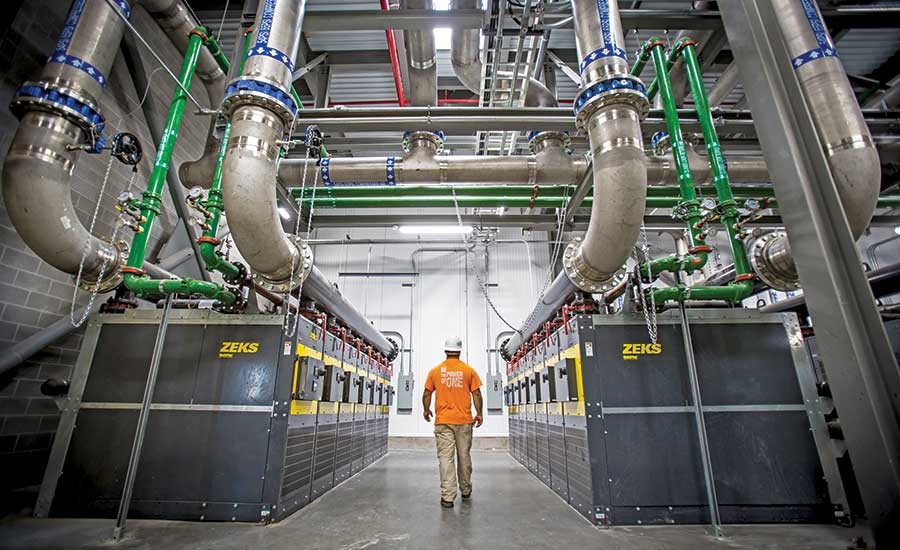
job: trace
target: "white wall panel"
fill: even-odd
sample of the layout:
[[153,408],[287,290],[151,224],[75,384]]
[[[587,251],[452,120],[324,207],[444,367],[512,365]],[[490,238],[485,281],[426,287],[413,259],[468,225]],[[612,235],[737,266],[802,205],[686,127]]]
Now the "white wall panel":
[[[460,248],[463,244],[455,237],[438,244],[367,245],[319,245],[315,247],[316,264],[329,278],[338,283],[345,295],[381,329],[401,332],[412,351],[412,369],[415,376],[414,407],[412,415],[398,415],[391,410],[391,435],[412,436],[430,436],[434,427],[422,418],[421,393],[427,372],[444,358],[442,347],[446,337],[458,334],[464,339],[463,359],[473,367],[484,382],[488,369],[488,349],[493,347],[497,333],[508,329],[488,308],[474,272],[477,268],[487,282],[500,285],[487,290],[499,310],[515,327],[521,323],[535,303],[538,289],[546,273],[549,256],[546,243],[529,243],[531,263],[524,242],[492,244],[488,249],[490,271],[486,279],[484,273],[484,246],[477,246],[471,254],[434,248]],[[316,232],[315,238],[390,239],[409,238],[391,229],[352,230],[322,229]],[[475,433],[481,436],[502,436],[508,434],[505,412],[489,416],[485,410],[485,425]],[[414,276],[396,277],[338,277],[339,272],[418,273]],[[500,234],[500,239],[522,239],[520,231],[508,230]],[[542,232],[526,238],[543,241],[546,237]],[[398,377],[399,360],[395,365],[394,383]],[[409,368],[407,355],[404,368]]]

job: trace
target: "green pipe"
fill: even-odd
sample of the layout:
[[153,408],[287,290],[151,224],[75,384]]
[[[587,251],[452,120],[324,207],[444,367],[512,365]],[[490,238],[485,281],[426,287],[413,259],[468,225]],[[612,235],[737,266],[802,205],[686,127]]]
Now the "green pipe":
[[222,51],[216,39],[209,28],[201,28],[194,29],[199,32],[203,32],[204,44],[209,52],[213,57],[222,71],[227,74],[230,68],[230,63],[228,59]]
[[666,67],[666,59],[662,41],[654,37],[647,41],[641,51],[650,49],[656,72],[676,170],[679,193],[682,200],[677,207],[680,212],[680,218],[687,224],[690,249],[690,254],[683,256],[676,254],[654,260],[641,265],[640,270],[650,280],[663,271],[683,271],[690,274],[703,268],[707,264],[709,248],[705,242],[702,230],[697,223],[702,217],[681,128],[673,91]]
[[[224,205],[222,191],[223,166],[231,130],[231,121],[226,124],[220,144],[213,179],[206,200],[202,202],[203,207],[211,213],[207,228],[202,235],[200,247],[201,255],[208,271],[217,271],[222,274],[223,278],[230,283],[238,283],[245,272],[241,267],[225,259],[224,255],[217,250],[218,242],[217,236]],[[243,50],[241,58],[239,71],[242,72],[248,52],[252,45],[252,31],[246,31]]]
[[157,153],[146,190],[142,194],[142,200],[136,206],[140,209],[142,219],[140,229],[133,238],[127,264],[124,270],[124,285],[139,296],[170,292],[178,292],[188,294],[195,293],[214,298],[227,305],[233,305],[237,300],[237,296],[216,284],[192,279],[170,280],[155,280],[143,275],[142,267],[146,253],[147,244],[155,218],[160,214],[162,206],[162,192],[180,126],[183,118],[187,95],[184,90],[189,89],[203,44],[203,37],[198,34],[191,33],[179,79],[181,86],[176,87],[160,142],[157,148]]
[[688,300],[723,300],[737,304],[750,295],[753,289],[752,281],[745,280],[737,282],[733,282],[723,286],[689,287],[683,285],[654,289],[653,293],[656,304],[659,308],[667,301],[675,301],[682,302]]
[[[671,70],[681,52],[681,50],[687,42],[693,42],[691,38],[685,37],[675,43],[675,44],[669,52],[665,65],[665,73],[668,74]],[[652,103],[656,95],[659,91],[659,79],[657,74],[657,76],[647,89],[647,98]]]
[[681,50],[684,60],[695,107],[705,141],[709,161],[718,198],[718,205],[732,248],[737,276],[751,274],[752,270],[741,239],[739,235],[740,231],[737,225],[739,214],[732,190],[720,144],[710,110],[698,59],[693,41],[688,41]]
[[722,287],[687,287],[683,285],[653,291],[656,302],[661,304],[670,299],[681,301],[689,299],[709,300],[722,299],[738,304],[753,292],[752,270],[743,245],[737,224],[739,215],[710,109],[693,40],[686,38],[677,43],[668,57],[668,62],[672,62],[679,54],[683,56],[696,111],[703,134],[718,200],[718,211],[731,245],[736,277],[734,282]]

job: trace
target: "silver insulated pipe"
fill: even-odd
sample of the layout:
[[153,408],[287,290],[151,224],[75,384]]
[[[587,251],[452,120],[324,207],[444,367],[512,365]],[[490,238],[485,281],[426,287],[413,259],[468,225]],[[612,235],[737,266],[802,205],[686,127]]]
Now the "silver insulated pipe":
[[21,120],[3,165],[3,194],[11,221],[26,244],[42,259],[63,272],[76,275],[83,258],[82,285],[92,289],[102,272],[100,291],[114,288],[122,280],[119,271],[125,260],[124,250],[92,235],[79,221],[72,203],[70,181],[78,155],[87,154],[81,150],[86,143],[97,153],[102,143],[98,140],[104,121],[99,112],[99,101],[123,34],[124,24],[116,10],[130,17],[130,5],[123,0],[116,2],[118,8],[113,8],[104,0],[75,0],[56,46],[36,81],[24,82],[13,99],[10,108]]
[[624,266],[638,238],[643,219],[647,188],[647,173],[640,121],[647,114],[649,107],[641,80],[630,75],[624,47],[625,43],[616,0],[572,0],[577,47],[583,86],[575,101],[576,126],[587,133],[593,155],[593,203],[589,225],[583,240],[577,239],[566,248],[563,263],[564,271],[551,283],[522,327],[504,347],[506,355],[512,355],[526,339],[557,311],[576,290],[591,293],[607,292],[625,279]]
[[[879,156],[836,49],[815,3],[792,0],[773,0],[774,6],[780,14],[779,25],[788,45],[793,64],[827,156],[834,180],[853,236],[858,240],[870,222],[877,204],[881,181],[881,169]],[[774,288],[789,290],[796,289],[799,283],[786,234],[780,233],[774,236],[770,235],[751,246],[751,260],[758,277]]]
[[250,51],[242,74],[227,87],[223,108],[232,125],[223,168],[223,197],[230,230],[240,253],[252,269],[254,281],[265,289],[276,292],[290,292],[305,282],[302,292],[344,323],[389,358],[395,355],[395,348],[312,264],[312,254],[308,246],[283,230],[277,204],[276,183],[280,145],[298,108],[291,95],[293,64],[299,45],[306,1],[261,0],[255,23],[256,41]]
[[223,199],[233,238],[243,257],[253,269],[255,281],[272,291],[286,292],[298,287],[312,266],[311,252],[305,245],[284,232],[278,212],[276,185],[277,163],[282,139],[298,108],[291,96],[293,65],[301,37],[301,29],[306,2],[262,0],[255,20],[256,40],[249,52],[242,75],[229,84],[222,107],[232,126],[223,167]]
[[[182,0],[142,0],[142,5],[156,21],[179,51],[183,55],[187,49],[191,31],[199,25]],[[211,184],[217,161],[219,141],[214,134],[217,118],[213,116],[210,120],[209,129],[203,153],[199,159],[182,163],[178,170],[179,178],[185,187],[201,186],[208,189]],[[205,88],[211,107],[217,108],[225,93],[226,76],[210,52],[205,47],[200,53],[195,73]]]
[[[412,106],[436,106],[438,94],[436,52],[434,34],[431,29],[421,30],[410,30],[404,31],[404,44],[406,49],[408,80],[408,98]],[[431,0],[403,0],[401,9],[410,9],[429,10],[433,8]]]

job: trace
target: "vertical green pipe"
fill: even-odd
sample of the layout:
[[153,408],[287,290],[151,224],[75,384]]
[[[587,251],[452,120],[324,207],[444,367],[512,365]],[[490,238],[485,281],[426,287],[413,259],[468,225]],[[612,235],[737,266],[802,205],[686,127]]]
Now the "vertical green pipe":
[[143,220],[138,231],[133,238],[127,264],[123,269],[125,286],[139,295],[176,292],[183,293],[199,293],[217,300],[227,305],[234,304],[237,300],[236,296],[219,285],[191,279],[169,280],[154,280],[144,276],[141,268],[145,258],[147,245],[155,218],[160,214],[162,206],[162,198],[161,194],[171,162],[171,158],[183,117],[187,98],[185,90],[189,89],[203,44],[204,38],[200,34],[192,33],[190,37],[179,79],[181,86],[176,87],[160,142],[158,146],[153,168],[146,189],[142,194],[142,201],[138,204]]
[[736,270],[738,277],[753,273],[742,242],[739,236],[740,231],[737,225],[739,214],[730,183],[725,162],[711,113],[694,44],[690,41],[682,50],[694,103],[703,134],[718,200],[718,205],[725,228],[731,244]]
[[657,38],[651,38],[646,44],[651,53],[659,85],[676,171],[680,194],[682,200],[679,205],[683,213],[681,217],[687,223],[690,243],[690,254],[683,257],[677,254],[651,261],[641,266],[642,273],[651,278],[663,271],[682,271],[692,273],[702,268],[707,263],[709,248],[705,243],[703,235],[697,224],[702,216],[682,134],[672,87],[668,76],[663,42]]
[[[245,271],[239,266],[226,260],[217,250],[218,241],[217,236],[224,205],[222,191],[223,164],[230,136],[231,126],[230,120],[225,127],[217,157],[217,161],[213,179],[208,193],[208,197],[202,205],[212,214],[207,227],[201,238],[201,255],[208,271],[217,270],[227,282],[238,282]],[[243,72],[243,67],[249,50],[252,45],[252,30],[248,30],[245,34],[243,50],[240,63],[239,72]]]

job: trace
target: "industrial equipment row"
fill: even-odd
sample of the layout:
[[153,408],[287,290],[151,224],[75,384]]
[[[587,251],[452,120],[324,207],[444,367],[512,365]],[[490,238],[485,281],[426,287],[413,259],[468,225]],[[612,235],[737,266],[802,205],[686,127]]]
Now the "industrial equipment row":
[[[685,341],[678,311],[659,315],[657,343],[649,343],[645,318],[639,314],[596,315],[576,314],[559,318],[534,337],[508,362],[504,399],[509,412],[510,454],[581,514],[597,525],[710,523],[710,510],[704,472],[712,472],[714,502],[723,523],[849,521],[849,512],[808,357],[794,314],[763,314],[750,310],[687,310],[691,336]],[[693,347],[705,437],[698,438],[697,410],[685,346]]]
[[[220,521],[268,522],[281,520],[382,457],[387,452],[388,412],[396,393],[390,382],[393,367],[322,314],[298,317],[293,332],[282,315],[224,315],[211,310],[171,310],[167,334],[131,501],[131,517]],[[60,397],[61,421],[36,508],[36,515],[114,517],[120,500],[154,342],[162,311],[137,309],[114,315],[100,315],[90,321],[68,394]]]

